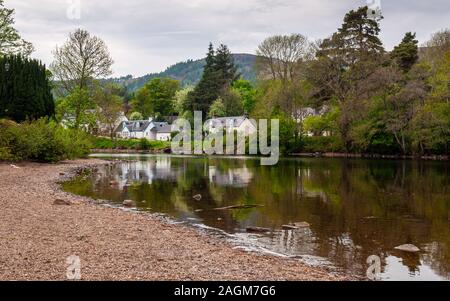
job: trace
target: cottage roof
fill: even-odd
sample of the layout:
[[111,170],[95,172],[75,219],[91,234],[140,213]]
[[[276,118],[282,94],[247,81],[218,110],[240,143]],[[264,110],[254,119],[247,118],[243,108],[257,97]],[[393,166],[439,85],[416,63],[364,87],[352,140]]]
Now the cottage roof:
[[160,123],[151,130],[157,133],[165,134],[172,133],[172,126],[166,123]]
[[165,122],[155,122],[147,120],[140,120],[136,121],[125,121],[121,123],[116,132],[121,132],[126,128],[130,132],[142,132],[146,131],[149,127],[158,128],[167,125],[167,123]]
[[230,117],[214,118],[208,121],[210,125],[216,126],[220,126],[225,127],[229,125],[231,125],[236,128],[240,127],[248,118],[245,116],[238,116],[234,117]]

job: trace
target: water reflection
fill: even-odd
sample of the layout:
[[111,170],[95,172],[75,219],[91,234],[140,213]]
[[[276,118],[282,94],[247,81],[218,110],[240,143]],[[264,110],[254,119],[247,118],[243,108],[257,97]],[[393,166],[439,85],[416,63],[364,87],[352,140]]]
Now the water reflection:
[[[317,256],[325,258],[336,266],[348,272],[364,276],[368,266],[366,261],[369,256],[376,255],[382,259],[382,278],[386,280],[425,280],[450,279],[449,164],[437,162],[377,161],[321,159],[306,159],[284,160],[276,167],[260,166],[259,161],[250,159],[196,158],[161,156],[143,156],[136,162],[104,167],[87,179],[81,179],[64,185],[67,190],[83,195],[110,200],[119,204],[125,199],[133,199],[141,210],[166,213],[179,220],[201,223],[249,238],[255,244],[276,252],[297,256]],[[408,243],[415,244],[424,251],[420,254],[407,254],[393,250],[397,246]],[[274,229],[270,235],[250,235],[245,233],[246,227],[263,227]],[[225,206],[253,204],[264,205],[253,209],[229,210],[214,210]],[[290,223],[305,223],[310,226],[291,231],[282,231],[282,226]],[[200,202],[192,197],[198,194],[202,195]]]

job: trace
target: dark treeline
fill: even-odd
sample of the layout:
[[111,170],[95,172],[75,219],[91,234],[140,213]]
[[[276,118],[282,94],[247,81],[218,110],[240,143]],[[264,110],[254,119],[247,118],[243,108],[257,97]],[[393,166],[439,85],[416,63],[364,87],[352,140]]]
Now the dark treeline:
[[19,55],[8,56],[0,57],[0,118],[8,118],[20,122],[29,119],[36,119],[46,116],[54,116],[55,112],[55,107],[48,75],[46,68],[41,62],[23,57]]

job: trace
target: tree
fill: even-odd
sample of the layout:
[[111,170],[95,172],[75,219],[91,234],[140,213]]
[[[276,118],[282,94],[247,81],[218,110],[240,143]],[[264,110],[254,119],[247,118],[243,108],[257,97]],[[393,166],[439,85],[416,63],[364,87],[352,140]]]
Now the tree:
[[78,129],[83,125],[84,129],[88,129],[94,126],[96,115],[91,113],[95,109],[95,105],[93,101],[89,91],[85,89],[76,88],[72,93],[67,96],[63,98],[58,99],[56,104],[56,108],[57,114],[60,120],[67,126],[71,128]]
[[[80,91],[92,88],[92,84],[95,79],[106,77],[112,74],[111,68],[113,61],[110,56],[108,49],[104,41],[95,36],[91,36],[90,33],[82,29],[78,29],[69,35],[69,38],[62,47],[56,47],[54,53],[54,61],[51,65],[51,70],[66,94],[80,95]],[[79,119],[75,124],[80,125]],[[82,102],[81,98],[79,101]]]
[[192,87],[188,87],[178,91],[175,93],[174,102],[174,112],[179,115],[177,116],[182,116],[185,110],[188,96],[188,94],[192,92],[195,89]]
[[123,113],[123,98],[119,96],[120,92],[120,88],[116,85],[112,84],[108,84],[103,87],[102,86],[98,86],[94,93],[93,98],[94,102],[97,107],[97,117],[100,122],[105,125],[107,131],[111,138],[114,139],[114,132],[118,125],[118,121]]
[[408,140],[411,122],[414,116],[415,108],[422,102],[426,95],[424,83],[419,81],[409,81],[401,90],[388,98],[387,105],[387,109],[385,113],[385,122],[388,130],[393,134],[403,153],[406,155],[409,149]]
[[233,89],[226,89],[221,93],[221,97],[223,104],[225,108],[225,112],[227,116],[239,116],[244,114],[243,102],[241,96],[238,92]]
[[414,116],[412,123],[412,143],[418,153],[422,154],[449,154],[450,140],[450,103],[441,102],[436,104],[429,103],[419,109]]
[[134,112],[131,114],[129,119],[133,121],[143,120],[143,115],[139,112]]
[[402,41],[399,45],[394,47],[394,49],[391,54],[391,56],[394,61],[399,67],[402,70],[406,73],[410,71],[413,65],[417,62],[419,58],[418,53],[418,42],[416,39],[416,33],[407,32],[405,36]]
[[357,10],[352,10],[344,17],[344,22],[337,32],[333,34],[331,38],[326,39],[321,43],[318,55],[319,57],[323,56],[331,58],[339,56],[348,68],[359,61],[364,61],[378,56],[384,53],[384,48],[379,36],[381,30],[380,29],[378,21],[368,17],[368,7],[361,7]]
[[234,59],[230,51],[226,45],[221,44],[216,51],[214,63],[214,69],[216,70],[218,78],[218,84],[221,89],[228,88],[241,76],[237,73],[237,68],[234,63]]
[[133,109],[142,113],[145,118],[158,116],[161,117],[166,117],[171,115],[174,111],[174,103],[173,103],[176,93],[181,86],[177,80],[166,78],[156,78],[151,80],[142,88],[137,92],[135,98],[132,102]]
[[4,0],[0,0],[0,57],[4,55],[15,55],[19,54],[25,56],[29,56],[34,50],[33,45],[27,41],[23,40],[17,30],[13,27],[14,23],[14,9],[8,9],[4,7]]
[[29,119],[38,119],[42,117],[51,117],[55,115],[55,106],[50,84],[49,75],[46,68],[40,61],[25,58],[19,55],[8,56],[0,57],[0,118],[9,118],[19,122]]
[[211,105],[210,110],[208,116],[210,118],[216,118],[225,117],[226,115],[226,109],[221,98],[219,98]]
[[312,45],[305,36],[298,34],[294,34],[290,35],[278,35],[270,37],[263,41],[259,46],[257,51],[258,59],[257,58],[258,75],[260,79],[266,79],[270,78],[274,80],[279,79],[283,81],[298,79],[301,69],[302,64],[307,60],[311,58],[313,51]]
[[232,56],[229,50],[225,45],[221,45],[216,52],[211,42],[207,56],[206,63],[202,77],[199,83],[192,92],[188,94],[188,98],[186,102],[186,106],[185,110],[196,111],[201,111],[207,116],[210,108],[210,107],[215,100],[220,96],[222,92],[229,88],[238,77]]
[[233,83],[232,89],[240,95],[242,99],[242,105],[245,113],[250,113],[254,110],[256,103],[256,94],[257,92],[250,82],[241,78]]
[[307,78],[313,84],[312,95],[320,103],[327,103],[332,106],[335,101],[341,109],[341,115],[339,119],[339,130],[347,151],[351,150],[352,142],[350,132],[353,122],[357,121],[365,110],[363,100],[367,98],[369,92],[367,88],[368,80],[380,66],[384,64],[385,52],[381,40],[379,39],[380,29],[378,22],[368,17],[368,7],[362,7],[357,10],[353,10],[346,14],[343,25],[329,38],[322,41],[317,52],[317,60],[310,64],[307,74]]

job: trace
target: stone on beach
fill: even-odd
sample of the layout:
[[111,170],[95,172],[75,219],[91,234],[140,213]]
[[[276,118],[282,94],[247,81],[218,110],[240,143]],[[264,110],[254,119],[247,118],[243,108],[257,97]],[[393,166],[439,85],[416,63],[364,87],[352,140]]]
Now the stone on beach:
[[410,244],[407,244],[396,247],[395,249],[398,250],[411,253],[417,253],[421,251],[417,246]]
[[300,222],[296,223],[293,223],[292,225],[298,228],[309,228],[311,225],[309,223],[305,222]]
[[64,206],[70,206],[71,204],[71,202],[64,200],[60,199],[56,199],[53,203],[53,205]]
[[123,202],[123,206],[128,207],[126,208],[130,208],[134,207],[135,204],[134,201],[130,200],[126,200]]

